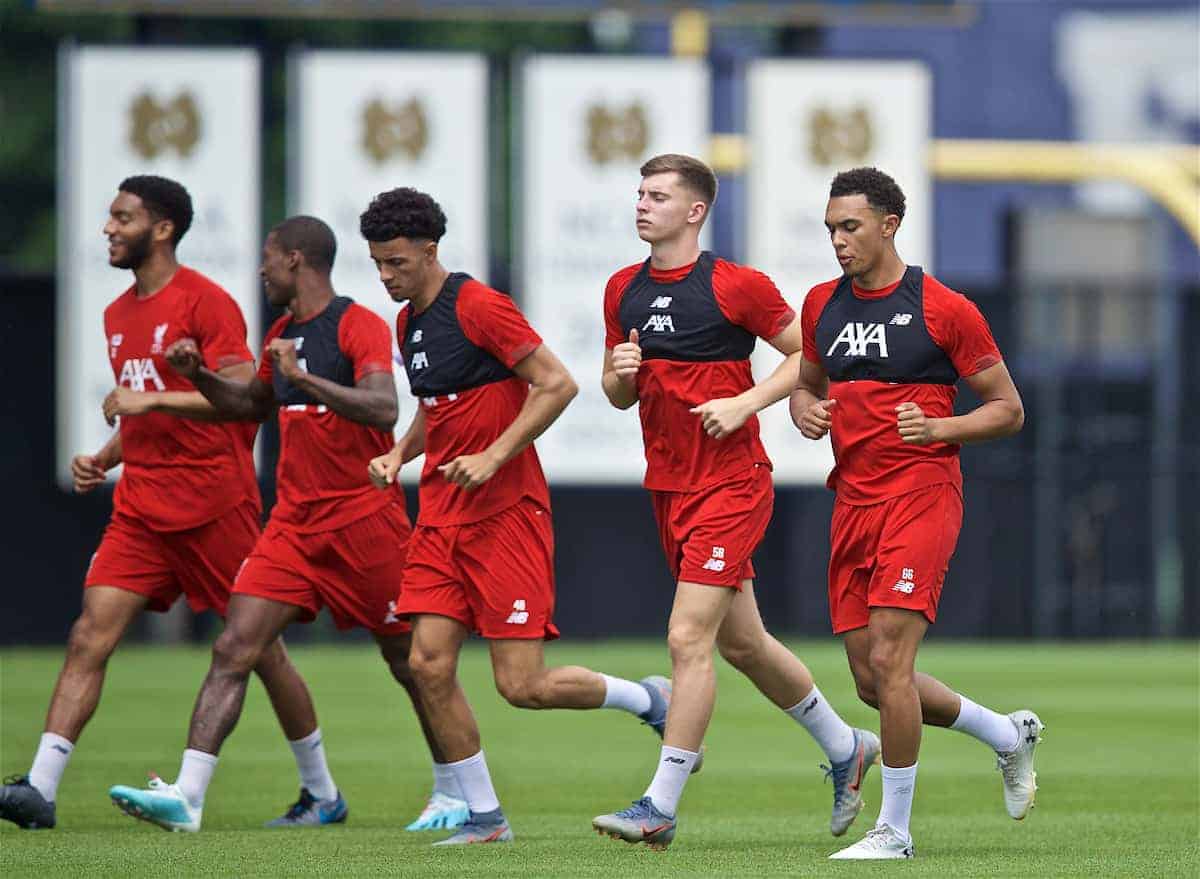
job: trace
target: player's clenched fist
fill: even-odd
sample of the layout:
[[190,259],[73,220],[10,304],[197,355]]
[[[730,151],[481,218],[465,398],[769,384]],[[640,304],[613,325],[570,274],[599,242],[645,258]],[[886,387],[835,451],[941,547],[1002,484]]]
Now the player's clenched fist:
[[927,445],[937,441],[933,430],[935,420],[927,419],[923,411],[916,403],[906,402],[896,407],[898,432],[904,442],[917,445]]
[[295,343],[292,339],[275,338],[271,340],[267,348],[268,354],[272,359],[276,367],[285,378],[294,379],[303,373],[297,359]]
[[799,428],[804,437],[814,440],[821,439],[828,433],[832,425],[832,411],[836,405],[836,399],[827,399],[814,402],[802,415]]
[[142,415],[154,410],[156,398],[153,392],[137,392],[123,386],[117,386],[106,397],[102,405],[103,414],[109,426],[114,426],[118,416],[135,415]]
[[613,369],[617,376],[624,381],[630,381],[635,378],[642,362],[642,352],[638,340],[638,333],[637,329],[631,329],[628,341],[620,343],[613,348],[611,361]]
[[703,429],[712,438],[723,439],[742,427],[755,410],[737,397],[713,399],[689,410],[691,414],[698,415],[701,419]]
[[202,360],[199,348],[194,339],[188,338],[181,338],[170,345],[167,349],[164,356],[168,363],[177,373],[190,380],[195,378],[202,364]]
[[380,489],[385,489],[394,484],[396,477],[401,466],[400,457],[393,451],[371,459],[368,466],[369,477],[373,485]]
[[485,452],[476,454],[460,456],[446,464],[441,465],[437,468],[448,482],[454,483],[467,490],[472,490],[480,486],[492,477],[499,468],[495,459]]
[[71,468],[74,492],[82,494],[89,492],[105,482],[105,469],[100,466],[97,456],[91,455],[77,455],[72,459]]

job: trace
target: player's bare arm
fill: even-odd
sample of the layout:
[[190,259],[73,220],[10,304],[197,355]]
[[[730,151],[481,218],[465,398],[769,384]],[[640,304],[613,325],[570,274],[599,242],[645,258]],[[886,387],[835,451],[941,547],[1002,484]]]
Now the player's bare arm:
[[73,458],[71,468],[74,492],[82,494],[89,492],[105,482],[105,473],[122,462],[122,447],[120,433],[116,431],[96,455],[78,455]]
[[636,385],[636,376],[642,361],[642,356],[637,329],[632,329],[628,341],[619,344],[613,348],[605,350],[602,383],[604,393],[614,407],[624,410],[638,402],[638,393]]
[[380,371],[367,374],[351,388],[309,373],[300,367],[293,340],[276,338],[269,343],[266,354],[272,358],[275,367],[291,384],[326,405],[337,414],[349,420],[383,430],[391,430],[398,416],[398,404],[394,378],[390,372]]
[[1005,364],[1000,362],[964,379],[984,403],[965,415],[942,418],[928,418],[916,403],[906,402],[897,407],[897,427],[901,437],[906,443],[922,445],[938,442],[961,444],[979,442],[1006,437],[1019,431],[1024,423],[1023,403]]
[[438,468],[447,480],[469,490],[483,484],[501,467],[540,436],[558,417],[578,392],[577,385],[561,361],[544,344],[512,367],[513,373],[530,384],[530,392],[513,422],[488,448],[479,453],[460,456]]
[[[140,415],[152,412],[159,412],[178,417],[207,422],[231,420],[220,412],[198,391],[134,391],[123,386],[116,386],[103,401],[103,413],[110,427],[115,424],[117,417],[125,415]],[[220,374],[237,381],[249,381],[254,375],[253,363],[248,361],[229,366],[219,370]]]
[[164,356],[173,369],[193,383],[198,391],[219,414],[221,419],[265,421],[275,407],[274,393],[271,387],[257,378],[251,364],[239,364],[215,372],[204,367],[201,352],[194,339],[186,338],[175,341],[166,351]]
[[418,405],[416,413],[406,432],[388,453],[371,459],[368,466],[369,477],[376,488],[385,489],[394,484],[397,475],[402,466],[424,453],[425,440],[425,415],[423,407]]
[[701,418],[705,433],[716,439],[723,439],[742,427],[751,416],[791,394],[796,386],[802,357],[802,332],[799,318],[795,318],[781,333],[768,340],[769,344],[786,357],[770,376],[735,397],[713,399],[691,409],[691,413]]
[[792,391],[789,403],[790,414],[794,424],[807,439],[817,440],[823,438],[832,427],[832,411],[836,405],[836,399],[827,399],[829,383],[827,374],[822,366],[802,358],[796,388]]

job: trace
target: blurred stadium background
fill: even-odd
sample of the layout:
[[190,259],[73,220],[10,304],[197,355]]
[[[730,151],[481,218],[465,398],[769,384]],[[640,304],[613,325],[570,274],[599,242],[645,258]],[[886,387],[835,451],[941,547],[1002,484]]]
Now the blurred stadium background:
[[[601,288],[609,271],[642,256],[631,222],[638,164],[655,151],[706,155],[722,176],[708,243],[720,254],[768,270],[797,310],[808,287],[837,273],[820,223],[829,177],[843,167],[873,163],[894,173],[911,197],[899,251],[975,299],[990,320],[1026,401],[1027,426],[1016,438],[964,451],[968,507],[935,638],[1193,638],[1200,630],[1200,368],[1193,350],[1200,331],[1200,15],[1195,2],[961,2],[950,0],[656,4],[250,0],[0,1],[0,279],[4,293],[6,415],[0,466],[11,498],[0,644],[60,644],[78,608],[81,578],[111,507],[108,493],[76,498],[60,486],[71,453],[96,450],[106,435],[99,402],[110,387],[100,310],[128,281],[104,262],[100,229],[116,185],[127,173],[164,173],[188,185],[199,213],[179,255],[230,289],[251,318],[252,349],[269,317],[254,274],[262,233],[289,213],[316,212],[339,230],[338,289],[387,310],[356,232],[356,214],[379,189],[412,184],[439,197],[451,219],[444,261],[512,292],[586,391],[539,445],[553,484],[558,541],[559,623],[567,638],[656,635],[664,631],[670,587],[643,490],[635,420],[599,404]],[[821,484],[828,453],[790,432],[781,406],[766,431],[779,480],[775,520],[756,558],[764,616],[777,632],[818,637],[828,633],[824,578],[832,497]],[[217,623],[180,614],[143,622],[138,638],[203,641]],[[261,452],[264,493],[270,503],[275,432],[265,427]],[[326,636],[319,625],[293,633],[293,642]],[[402,424],[413,413],[402,379]]]
[[[129,277],[107,267],[100,230],[117,183],[129,173],[161,173],[186,183],[198,210],[179,257],[211,275],[243,303],[254,349],[269,315],[254,273],[262,234],[290,212],[317,213],[339,233],[338,289],[391,315],[357,236],[357,215],[375,192],[401,184],[430,190],[449,212],[444,261],[512,292],[585,390],[539,444],[555,497],[561,640],[549,656],[633,677],[667,667],[664,632],[671,591],[644,490],[636,418],[600,401],[601,289],[608,272],[644,255],[631,223],[638,164],[651,153],[680,150],[708,157],[722,177],[708,242],[721,255],[768,270],[797,309],[809,287],[837,272],[821,222],[829,178],[842,167],[873,163],[895,174],[911,199],[899,252],[975,299],[989,319],[1026,401],[1026,429],[1013,439],[964,450],[967,516],[936,626],[919,664],[1003,711],[1031,704],[1050,726],[1039,756],[1039,810],[1019,826],[1004,816],[992,756],[966,737],[931,732],[923,743],[915,875],[1197,875],[1200,584],[1200,364],[1200,10],[1194,0],[859,0],[659,3],[317,0],[0,0],[0,262],[5,390],[0,472],[12,506],[1,534],[7,573],[0,603],[0,769],[16,773],[33,752],[86,566],[111,510],[108,491],[78,498],[61,486],[71,453],[96,450],[107,435],[99,404],[112,383],[99,316]],[[30,834],[2,822],[4,875],[495,875],[812,875],[832,848],[816,748],[724,663],[704,774],[688,787],[685,831],[666,858],[591,837],[585,820],[636,792],[653,754],[649,735],[615,712],[516,712],[498,699],[480,646],[465,651],[461,673],[480,720],[496,782],[522,844],[449,853],[399,829],[421,807],[429,772],[412,713],[366,642],[348,646],[326,621],[288,631],[294,657],[314,690],[334,770],[355,814],[348,827],[276,841],[255,829],[294,795],[291,761],[257,684],[209,797],[202,835],[167,836],[132,824],[108,806],[107,785],[174,769],[182,732],[218,621],[176,612],[147,616],[111,665],[104,698],[60,790],[59,831]],[[778,481],[775,520],[756,558],[764,618],[806,662],[851,723],[875,727],[877,715],[856,699],[839,645],[829,636],[824,583],[832,496],[821,484],[830,453],[798,437],[779,406],[763,422]],[[266,424],[259,445],[264,498],[271,504],[277,434]],[[865,817],[879,801],[877,773],[870,774]],[[401,378],[401,423],[414,411]]]

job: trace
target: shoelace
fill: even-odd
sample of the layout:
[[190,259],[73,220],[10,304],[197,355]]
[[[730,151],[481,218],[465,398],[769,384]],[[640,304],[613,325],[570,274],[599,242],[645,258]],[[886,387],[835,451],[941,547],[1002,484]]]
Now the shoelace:
[[831,766],[820,763],[819,768],[825,771],[823,783],[829,781],[832,777],[835,788],[835,805],[841,805],[846,802],[848,791],[848,779],[852,763],[848,761],[840,766]]
[[1016,754],[1006,755],[997,753],[997,767],[1002,773],[1005,782],[1012,784],[1017,783],[1020,779],[1018,762],[1016,759]]
[[649,805],[645,804],[644,800],[639,800],[634,802],[631,806],[617,813],[617,817],[628,819],[638,818],[649,814]]
[[862,842],[867,843],[873,847],[882,847],[886,845],[890,837],[894,836],[894,833],[888,826],[876,827],[868,831]]

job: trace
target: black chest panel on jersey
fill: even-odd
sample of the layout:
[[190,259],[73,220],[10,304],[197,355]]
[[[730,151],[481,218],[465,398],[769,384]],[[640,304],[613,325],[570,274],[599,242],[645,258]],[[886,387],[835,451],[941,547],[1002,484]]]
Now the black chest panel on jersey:
[[462,285],[473,278],[465,273],[451,273],[432,305],[420,314],[415,314],[410,306],[401,352],[412,392],[417,397],[445,396],[514,377],[514,373],[489,352],[474,344],[464,333],[457,316],[457,301]]
[[816,343],[822,364],[832,382],[863,380],[903,384],[955,384],[959,375],[946,353],[933,341],[927,330],[923,308],[923,270],[917,266],[909,266],[896,290],[877,300],[854,296],[851,279],[843,277],[818,318],[815,330]]
[[[339,324],[353,301],[350,297],[336,296],[318,316],[301,323],[290,321],[278,338],[295,340],[297,358],[304,371],[347,387],[354,386],[354,365],[339,347]],[[273,372],[273,387],[276,400],[280,406],[307,404],[317,405],[321,402],[292,385],[276,367]]]
[[643,358],[696,362],[744,360],[750,356],[755,344],[754,334],[728,320],[719,307],[712,286],[714,259],[710,251],[701,253],[693,269],[684,279],[671,283],[654,282],[650,276],[650,260],[646,261],[625,289],[619,304],[618,313],[625,340],[632,329],[637,329]]

